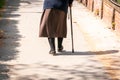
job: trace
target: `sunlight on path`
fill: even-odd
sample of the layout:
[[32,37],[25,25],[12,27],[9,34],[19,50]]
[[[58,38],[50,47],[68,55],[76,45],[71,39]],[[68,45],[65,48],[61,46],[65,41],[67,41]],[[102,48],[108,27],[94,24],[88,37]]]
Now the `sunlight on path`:
[[[0,79],[21,80],[97,80],[118,80],[120,79],[119,75],[120,69],[119,52],[120,46],[117,44],[120,44],[119,40],[117,40],[114,34],[103,25],[99,18],[97,18],[84,7],[80,3],[79,5],[75,2],[74,1],[73,12],[73,21],[74,41],[74,45],[75,53],[71,53],[71,43],[70,26],[70,22],[68,19],[68,34],[66,39],[64,40],[63,45],[66,52],[58,53],[58,51],[56,56],[53,56],[48,53],[49,51],[49,47],[48,43],[47,38],[39,38],[39,28],[40,18],[43,10],[42,9],[42,4],[41,0],[24,0],[20,1],[18,0],[16,1],[11,3],[8,7],[7,11],[4,18],[2,22],[2,27],[7,33],[7,37],[5,40],[5,44],[1,49],[0,53],[1,52],[0,56],[3,55],[0,59],[0,73]],[[12,4],[16,2],[16,4]]]

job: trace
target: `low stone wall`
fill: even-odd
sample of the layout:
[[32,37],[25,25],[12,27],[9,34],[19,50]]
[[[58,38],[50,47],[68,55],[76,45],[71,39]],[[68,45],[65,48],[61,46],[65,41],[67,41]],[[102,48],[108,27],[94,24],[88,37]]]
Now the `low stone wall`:
[[77,0],[84,5],[90,10],[93,12],[94,12],[95,15],[100,17],[108,26],[110,29],[111,27],[111,29],[116,31],[116,33],[120,34],[120,4],[115,3],[113,0]]

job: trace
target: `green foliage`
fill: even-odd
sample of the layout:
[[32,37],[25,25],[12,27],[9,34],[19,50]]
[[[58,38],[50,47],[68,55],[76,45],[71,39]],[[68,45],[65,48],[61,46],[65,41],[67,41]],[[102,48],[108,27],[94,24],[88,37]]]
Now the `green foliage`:
[[1,7],[2,9],[5,4],[5,0],[0,0],[0,9]]
[[120,0],[117,0],[118,3],[120,3]]

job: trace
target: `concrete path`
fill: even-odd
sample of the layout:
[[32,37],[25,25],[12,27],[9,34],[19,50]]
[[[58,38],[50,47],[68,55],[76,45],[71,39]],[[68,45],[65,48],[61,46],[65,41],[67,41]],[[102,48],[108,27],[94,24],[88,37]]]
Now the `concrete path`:
[[120,80],[120,59],[119,61],[120,53],[119,55],[120,47],[120,41],[118,37],[110,30],[107,27],[98,17],[95,17],[93,13],[92,13],[81,4],[79,4],[75,1],[73,5],[73,21],[74,41],[74,45],[75,53],[72,53],[71,51],[70,20],[68,20],[68,34],[66,39],[64,39],[63,46],[66,51],[61,53],[57,53],[56,57],[49,54],[48,55],[49,49],[49,47],[48,42],[46,38],[40,38],[38,37],[39,29],[39,25],[40,19],[42,12],[42,6],[43,1],[41,0],[22,0],[24,1],[18,0],[9,0],[9,2],[6,10],[3,17],[0,21],[0,28],[2,28],[5,32],[5,39],[3,39],[3,43],[0,47],[0,80]]

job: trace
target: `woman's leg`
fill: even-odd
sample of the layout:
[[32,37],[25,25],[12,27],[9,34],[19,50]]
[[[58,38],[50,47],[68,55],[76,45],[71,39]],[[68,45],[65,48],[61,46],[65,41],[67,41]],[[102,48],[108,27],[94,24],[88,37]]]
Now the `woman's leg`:
[[55,50],[55,38],[48,38],[49,43],[50,47],[50,52],[48,53],[52,54],[55,54],[56,53]]
[[59,52],[63,50],[62,41],[63,43],[63,38],[60,38],[59,36],[58,41],[58,50]]

